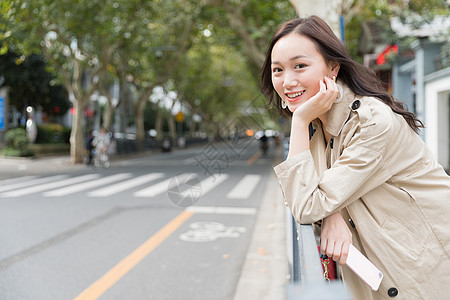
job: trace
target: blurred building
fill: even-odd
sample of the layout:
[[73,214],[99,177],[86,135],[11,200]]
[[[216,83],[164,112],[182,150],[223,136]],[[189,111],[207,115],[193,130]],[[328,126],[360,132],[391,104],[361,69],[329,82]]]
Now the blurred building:
[[395,44],[386,44],[383,40],[381,33],[382,25],[375,22],[362,24],[362,36],[360,46],[360,52],[364,54],[364,64],[374,70],[386,85],[386,89],[392,93],[394,97],[405,103],[410,111],[414,112],[424,123],[426,128],[421,131],[421,135],[431,150],[445,169],[450,170],[450,58],[448,52],[445,56],[444,47],[448,46],[445,36],[449,34],[450,22],[450,16],[438,16],[432,21],[417,28],[401,23],[399,19],[392,19],[390,24],[393,31],[400,37],[411,37],[415,38],[409,49],[401,49]]
[[424,121],[426,127],[423,131],[423,138],[445,169],[450,169],[450,57],[441,50],[446,46],[445,34],[449,34],[450,22],[450,16],[437,16],[433,21],[415,29],[403,24],[397,19],[391,20],[391,26],[395,33],[401,37],[408,36],[416,36],[416,41],[411,45],[412,57],[406,57],[397,61],[393,66],[392,77],[393,95],[398,98],[406,100],[419,118]]

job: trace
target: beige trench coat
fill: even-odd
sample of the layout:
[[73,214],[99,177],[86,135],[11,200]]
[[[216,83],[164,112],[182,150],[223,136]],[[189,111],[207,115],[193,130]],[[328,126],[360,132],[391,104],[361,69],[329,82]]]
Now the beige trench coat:
[[340,211],[352,232],[353,244],[375,264],[385,275],[378,291],[373,293],[346,265],[342,269],[344,280],[356,299],[450,299],[450,179],[421,139],[407,124],[403,117],[394,113],[388,106],[375,98],[355,96],[348,87],[344,87],[344,97],[341,102],[333,105],[330,111],[326,131],[332,135],[330,142],[326,145],[320,121],[313,121],[314,134],[310,142],[310,149],[286,160],[274,168],[279,180],[285,200],[297,222],[304,224],[316,222],[336,211]]

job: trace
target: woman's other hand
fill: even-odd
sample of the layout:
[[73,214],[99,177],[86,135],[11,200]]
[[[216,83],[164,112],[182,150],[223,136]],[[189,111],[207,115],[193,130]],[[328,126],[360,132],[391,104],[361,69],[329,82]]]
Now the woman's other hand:
[[347,225],[340,213],[341,212],[337,212],[323,219],[321,229],[321,242],[320,249],[322,254],[325,254],[329,257],[343,265],[345,264],[348,256],[349,247],[352,242],[352,234]]

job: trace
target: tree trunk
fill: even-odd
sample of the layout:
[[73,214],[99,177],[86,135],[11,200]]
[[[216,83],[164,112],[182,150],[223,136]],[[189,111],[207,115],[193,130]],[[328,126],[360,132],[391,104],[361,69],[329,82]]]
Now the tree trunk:
[[247,23],[246,19],[243,14],[242,9],[243,8],[240,4],[236,5],[231,1],[225,0],[223,3],[224,8],[226,9],[230,24],[233,29],[242,40],[244,45],[244,49],[248,56],[247,56],[249,60],[252,64],[255,71],[259,74],[259,71],[265,59],[265,55],[264,51],[260,49],[256,42],[252,37],[248,29],[250,25]]
[[189,120],[189,137],[191,138],[193,137],[196,130],[196,122],[194,120],[192,112],[191,113]]
[[215,137],[215,127],[213,121],[212,123],[212,118],[208,116],[205,119],[206,122],[204,123],[205,127],[205,132],[206,130],[207,136],[209,141],[213,141]]
[[144,110],[146,102],[144,101],[138,101],[135,106],[135,118],[136,134],[136,138],[137,142],[143,142],[145,138],[144,119]]
[[169,133],[172,140],[175,140],[177,135],[176,132],[176,128],[175,119],[171,112],[169,110],[168,115],[168,120]]
[[71,163],[76,164],[83,163],[84,149],[84,142],[83,121],[84,109],[85,109],[87,102],[89,98],[85,98],[83,99],[79,99],[74,102],[74,113],[72,123],[72,129],[70,137],[70,145]]
[[115,108],[112,103],[111,99],[108,96],[108,100],[105,107],[103,114],[103,122],[102,127],[108,132],[110,131],[114,114]]
[[120,98],[119,111],[120,118],[119,123],[119,130],[122,134],[126,132],[127,124],[127,103],[128,99],[126,99],[127,95],[126,90],[126,82],[124,76],[119,79],[120,84],[119,97]]
[[291,3],[295,8],[298,16],[303,17],[314,15],[316,15],[323,19],[331,28],[337,37],[339,38],[341,37],[340,28],[340,15],[345,13],[344,9],[348,6],[348,3],[352,4],[355,1],[351,0],[318,0],[314,1],[306,0],[290,0]]
[[135,104],[135,116],[136,136],[136,140],[139,142],[143,142],[145,138],[144,119],[144,112],[146,104],[153,90],[153,86],[144,89]]
[[155,125],[155,129],[157,133],[157,137],[156,138],[160,140],[161,139],[163,138],[163,131],[162,133],[163,127],[163,120],[162,111],[161,107],[160,107],[157,102],[156,106],[157,110],[156,115]]

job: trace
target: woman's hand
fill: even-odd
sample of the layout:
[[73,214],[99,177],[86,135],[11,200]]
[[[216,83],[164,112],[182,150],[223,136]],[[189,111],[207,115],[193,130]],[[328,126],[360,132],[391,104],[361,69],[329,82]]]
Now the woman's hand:
[[339,90],[334,80],[326,76],[319,83],[320,88],[318,93],[309,99],[299,107],[293,112],[293,119],[299,119],[308,124],[313,120],[328,112],[330,110],[333,103],[339,95]]
[[349,247],[352,242],[352,235],[346,223],[339,212],[337,212],[323,219],[321,229],[321,242],[320,249],[322,254],[326,254],[330,258],[332,257],[334,261],[338,261],[340,265],[345,265],[348,255]]
[[310,122],[328,112],[339,94],[339,90],[334,80],[328,77],[324,77],[324,80],[319,82],[320,88],[319,92],[296,109],[294,110],[292,119],[289,151],[288,158],[292,157],[305,150],[309,149],[309,134],[308,127]]

